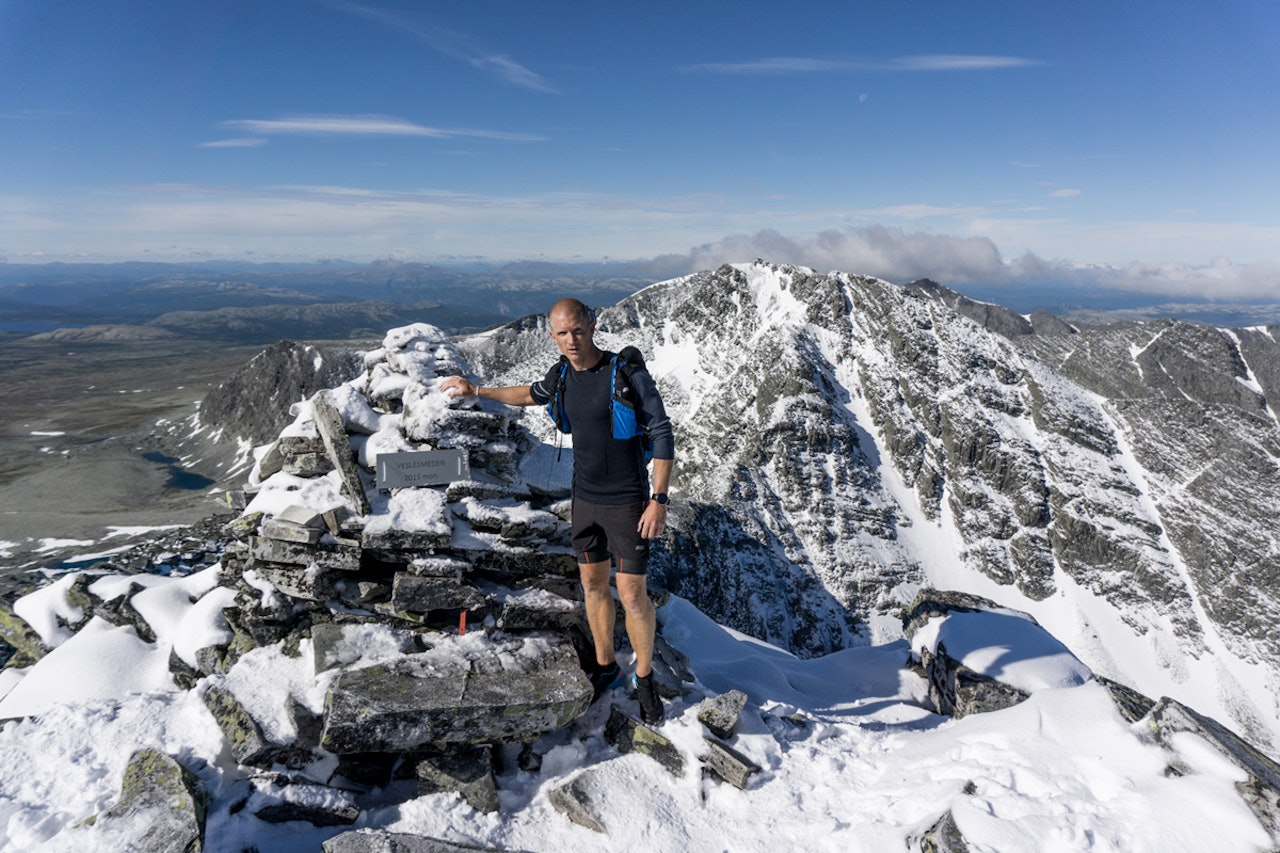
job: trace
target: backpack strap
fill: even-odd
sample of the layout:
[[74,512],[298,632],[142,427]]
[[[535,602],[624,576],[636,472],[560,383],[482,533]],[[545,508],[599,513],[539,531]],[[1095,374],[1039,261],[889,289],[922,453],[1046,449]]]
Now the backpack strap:
[[559,362],[559,369],[556,382],[551,397],[546,406],[547,411],[559,431],[566,434],[571,432],[571,426],[564,404],[564,392],[566,385],[566,377],[568,366],[568,360],[562,355]]

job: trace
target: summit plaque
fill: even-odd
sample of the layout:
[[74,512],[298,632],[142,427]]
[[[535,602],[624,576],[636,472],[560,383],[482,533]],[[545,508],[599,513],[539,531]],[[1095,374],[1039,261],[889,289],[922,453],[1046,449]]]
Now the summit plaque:
[[378,489],[439,485],[470,478],[468,455],[464,449],[431,450],[381,454],[377,458],[376,475]]

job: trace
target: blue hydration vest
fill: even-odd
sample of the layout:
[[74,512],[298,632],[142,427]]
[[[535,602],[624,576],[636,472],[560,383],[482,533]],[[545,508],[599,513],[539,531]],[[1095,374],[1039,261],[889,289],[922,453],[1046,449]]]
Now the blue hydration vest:
[[[639,401],[631,376],[638,369],[644,369],[643,357],[635,347],[627,347],[611,358],[610,404],[613,438],[621,440],[640,438],[646,464],[652,457],[652,442],[638,423],[637,412]],[[553,393],[545,408],[560,432],[567,434],[571,433],[571,426],[563,400],[563,395],[569,363],[562,358],[557,382]],[[619,371],[623,374],[624,380],[620,387],[618,380]]]

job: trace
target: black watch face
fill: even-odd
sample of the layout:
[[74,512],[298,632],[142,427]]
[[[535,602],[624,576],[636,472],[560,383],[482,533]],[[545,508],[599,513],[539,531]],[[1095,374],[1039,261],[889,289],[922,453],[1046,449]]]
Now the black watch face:
[[661,505],[666,505],[668,502],[668,495],[664,493],[653,494],[653,499]]

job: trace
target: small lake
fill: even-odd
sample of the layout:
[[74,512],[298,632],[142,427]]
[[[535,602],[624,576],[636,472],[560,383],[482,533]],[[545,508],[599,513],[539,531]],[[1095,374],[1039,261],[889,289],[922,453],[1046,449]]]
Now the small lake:
[[166,488],[194,491],[207,489],[216,484],[216,480],[187,470],[181,467],[179,459],[157,452],[153,451],[143,454],[143,458],[150,462],[156,463],[166,467],[168,474],[168,479],[165,484]]

